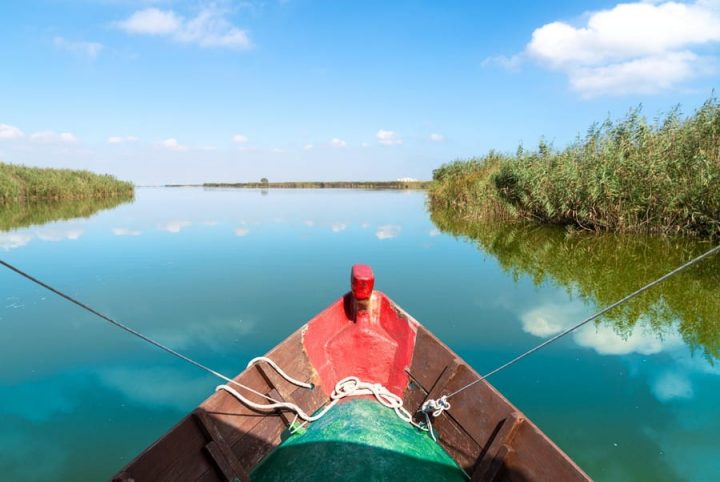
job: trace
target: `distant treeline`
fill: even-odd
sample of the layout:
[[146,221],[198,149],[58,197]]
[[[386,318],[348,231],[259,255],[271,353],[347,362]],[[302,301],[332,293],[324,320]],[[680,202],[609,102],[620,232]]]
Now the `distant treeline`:
[[82,199],[115,196],[133,196],[134,186],[130,182],[121,181],[110,175],[98,175],[88,171],[80,170],[29,167],[4,163],[0,163],[0,203],[23,201],[42,200]]
[[322,182],[310,181],[308,182],[269,182],[265,183],[261,182],[239,183],[205,183],[201,186],[209,188],[233,188],[288,189],[313,189],[324,188],[347,189],[425,189],[430,185],[430,181],[340,181],[334,181]]
[[451,162],[434,171],[432,184],[428,192],[431,210],[451,210],[456,217],[473,222],[492,220],[529,220],[552,224],[568,225],[595,231],[677,233],[713,237],[720,237],[720,102],[713,96],[689,117],[683,117],[676,108],[663,118],[651,123],[635,109],[619,122],[608,121],[592,126],[584,136],[561,150],[541,141],[537,149],[531,150],[519,147],[514,155],[492,152],[482,157]]

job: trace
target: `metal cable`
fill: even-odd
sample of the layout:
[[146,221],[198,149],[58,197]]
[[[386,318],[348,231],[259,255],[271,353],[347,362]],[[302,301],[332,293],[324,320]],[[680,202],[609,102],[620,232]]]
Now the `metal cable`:
[[639,295],[698,262],[720,251],[720,244],[704,253],[678,267],[610,305],[582,321],[534,347],[509,361],[468,384],[446,396],[447,399],[512,365],[526,357],[572,332],[591,321],[596,319],[609,311]]
[[143,334],[128,326],[100,312],[80,301],[47,284],[9,263],[0,259],[0,264],[13,271],[23,277],[91,313],[123,330],[139,338],[176,357],[227,382],[240,387],[268,400],[274,403],[281,403],[272,398],[232,379],[215,370],[208,367]]

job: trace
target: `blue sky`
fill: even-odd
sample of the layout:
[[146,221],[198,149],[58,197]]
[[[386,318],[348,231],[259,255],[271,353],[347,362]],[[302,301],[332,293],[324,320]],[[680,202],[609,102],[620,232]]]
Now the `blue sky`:
[[0,59],[0,160],[39,166],[74,167],[112,173],[141,184],[244,180],[361,179],[430,178],[432,169],[449,160],[483,154],[491,148],[513,152],[519,142],[533,146],[542,135],[561,146],[585,131],[592,122],[622,115],[639,103],[652,118],[679,103],[689,113],[717,89],[720,34],[720,1],[619,3],[603,1],[567,2],[522,2],[314,1],[306,0],[226,2],[220,1],[47,0],[0,3],[0,33],[4,46]]

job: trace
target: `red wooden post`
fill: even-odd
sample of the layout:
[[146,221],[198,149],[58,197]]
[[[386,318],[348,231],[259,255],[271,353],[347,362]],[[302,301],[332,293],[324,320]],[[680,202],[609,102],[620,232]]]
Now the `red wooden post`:
[[368,319],[369,315],[368,311],[373,290],[374,284],[374,274],[370,266],[362,264],[357,264],[352,266],[351,273],[351,290],[355,303],[356,312],[355,315],[355,321],[360,322]]

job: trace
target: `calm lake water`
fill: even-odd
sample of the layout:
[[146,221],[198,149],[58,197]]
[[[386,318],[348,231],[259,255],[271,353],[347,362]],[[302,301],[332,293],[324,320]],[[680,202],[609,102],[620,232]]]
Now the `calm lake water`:
[[[427,213],[423,192],[328,190],[221,190],[140,188],[134,201],[81,218],[51,221],[91,213],[94,206],[49,206],[0,211],[0,256],[116,318],[221,371],[235,375],[249,359],[268,350],[347,290],[351,264],[366,262],[375,268],[377,288],[387,293],[480,372],[485,372],[710,247],[698,242],[637,237],[567,235],[562,230],[496,226],[466,227]],[[720,366],[720,260],[704,263],[599,324],[587,326],[490,380],[596,480],[720,480]],[[107,478],[214,391],[216,380],[115,328],[4,269],[0,275],[0,465],[3,480],[98,480]]]

